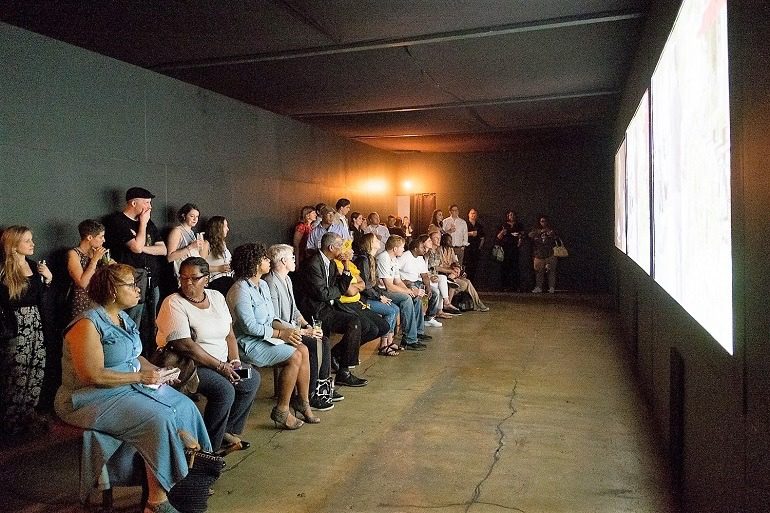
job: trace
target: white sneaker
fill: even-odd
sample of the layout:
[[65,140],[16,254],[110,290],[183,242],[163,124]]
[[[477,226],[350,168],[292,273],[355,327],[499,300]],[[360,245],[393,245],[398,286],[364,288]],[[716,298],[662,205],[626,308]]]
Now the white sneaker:
[[442,327],[443,325],[442,323],[438,321],[434,318],[425,321],[424,324],[427,327]]
[[542,289],[540,287],[536,287],[531,291],[534,293],[542,293]]

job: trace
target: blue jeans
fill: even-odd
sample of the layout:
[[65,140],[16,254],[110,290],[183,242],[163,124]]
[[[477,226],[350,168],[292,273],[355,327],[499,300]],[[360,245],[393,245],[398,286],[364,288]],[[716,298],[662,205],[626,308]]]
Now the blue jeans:
[[386,304],[378,300],[366,300],[372,312],[381,315],[388,323],[390,328],[390,332],[393,333],[396,325],[396,319],[399,314],[399,309],[394,303]]
[[260,373],[254,369],[252,373],[252,378],[233,383],[213,369],[207,367],[199,366],[197,370],[200,383],[197,391],[207,399],[203,416],[213,451],[220,450],[225,432],[237,435],[242,434],[251,407],[261,382]]
[[405,343],[413,343],[417,342],[417,334],[424,334],[424,318],[421,308],[421,300],[418,296],[414,298],[404,293],[388,291],[384,294],[392,300],[398,307],[400,311],[403,335]]

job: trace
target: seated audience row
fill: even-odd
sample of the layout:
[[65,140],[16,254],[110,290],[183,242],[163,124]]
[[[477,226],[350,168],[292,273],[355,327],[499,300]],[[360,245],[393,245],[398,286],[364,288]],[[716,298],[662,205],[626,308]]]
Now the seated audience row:
[[[67,300],[70,323],[64,331],[63,380],[55,400],[56,413],[66,422],[109,435],[138,451],[146,463],[149,497],[145,512],[175,512],[166,493],[187,474],[186,449],[212,451],[222,456],[251,446],[242,436],[260,384],[260,375],[253,368],[277,366],[276,403],[269,415],[278,428],[292,430],[322,421],[313,411],[328,411],[343,397],[334,386],[366,387],[368,381],[350,372],[358,363],[361,344],[377,340],[379,356],[396,357],[403,350],[424,351],[430,338],[425,328],[443,326],[436,318],[450,319],[460,312],[450,304],[454,290],[470,293],[476,310],[488,311],[459,265],[449,234],[444,242],[435,239],[440,230],[413,238],[408,220],[381,225],[378,213],[351,213],[351,201],[340,199],[333,210],[323,205],[304,207],[291,244],[244,243],[231,253],[225,243],[230,228],[224,216],[210,217],[205,232],[195,232],[201,210],[190,202],[178,211],[178,222],[164,243],[150,217],[154,195],[144,188],[129,188],[123,210],[107,217],[104,224],[89,219],[79,224],[80,244],[67,253],[67,271],[72,281]],[[45,338],[52,323],[45,306],[53,276],[44,261],[35,262],[31,229],[14,225],[3,231],[0,301],[14,319],[13,348],[2,360],[0,399],[3,430],[19,434],[38,422],[34,414],[40,392],[45,359]],[[192,360],[194,372],[184,375],[152,364],[169,353]],[[157,309],[162,263],[172,265],[177,287]],[[183,385],[185,391],[198,393],[206,399],[202,415],[192,401],[173,387]],[[332,347],[330,335],[342,335]]]

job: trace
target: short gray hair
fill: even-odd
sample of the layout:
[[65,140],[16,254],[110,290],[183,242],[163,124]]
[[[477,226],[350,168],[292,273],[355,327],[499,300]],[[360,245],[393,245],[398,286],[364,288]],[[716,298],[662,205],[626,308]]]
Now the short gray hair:
[[292,246],[287,244],[276,244],[268,247],[267,255],[271,262],[271,265],[275,266],[282,258],[286,258],[292,255],[294,250]]

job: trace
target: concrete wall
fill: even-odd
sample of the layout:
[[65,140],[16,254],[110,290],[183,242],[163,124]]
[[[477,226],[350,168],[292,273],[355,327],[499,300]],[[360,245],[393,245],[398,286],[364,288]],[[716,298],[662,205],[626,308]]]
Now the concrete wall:
[[395,198],[384,193],[372,194],[360,185],[373,177],[392,183],[399,159],[393,154],[330,135],[312,127],[163,76],[7,25],[0,23],[0,92],[0,226],[23,224],[31,226],[37,239],[37,257],[78,242],[76,224],[84,218],[100,217],[122,206],[124,190],[132,185],[144,186],[157,195],[153,219],[159,227],[167,224],[176,208],[189,201],[200,205],[202,216],[225,215],[231,222],[231,247],[250,240],[285,241],[302,205],[349,197],[356,208],[395,211]]
[[[766,83],[770,78],[770,33],[767,22],[770,12],[767,3],[728,2],[731,109],[733,248],[735,333],[735,351],[732,357],[664,291],[624,255],[616,252],[613,258],[616,270],[614,287],[623,331],[633,355],[641,382],[650,399],[653,412],[671,456],[675,481],[681,488],[684,510],[694,512],[765,512],[770,510],[770,364],[769,323],[770,315],[767,243],[770,238],[770,178],[765,170],[770,154],[770,135],[767,130],[770,114]],[[634,65],[617,125],[613,147],[617,146],[644,89],[648,86],[653,69],[678,10],[679,2],[656,2]]]

